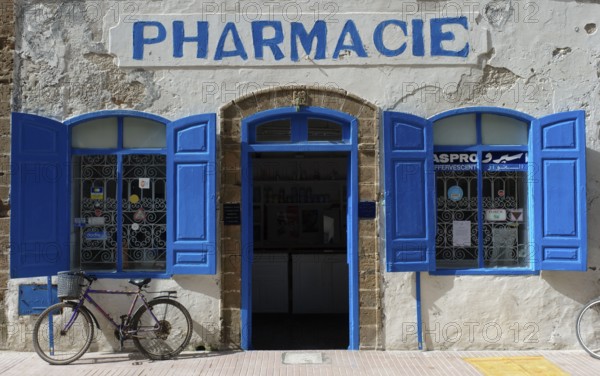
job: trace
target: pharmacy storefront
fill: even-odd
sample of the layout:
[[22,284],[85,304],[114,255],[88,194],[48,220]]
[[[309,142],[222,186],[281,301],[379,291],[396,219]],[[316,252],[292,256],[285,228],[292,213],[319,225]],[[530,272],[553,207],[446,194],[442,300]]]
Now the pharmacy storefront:
[[[552,2],[528,4],[497,0],[489,3],[397,3],[394,10],[377,1],[368,8],[334,3],[193,3],[187,6],[159,2],[55,4],[33,1],[16,12],[14,82],[11,110],[10,279],[7,283],[4,338],[10,349],[30,348],[28,331],[41,307],[48,304],[47,278],[61,271],[82,270],[96,275],[102,288],[126,288],[130,278],[153,278],[151,290],[174,290],[193,316],[194,328],[190,349],[508,349],[577,349],[573,323],[584,302],[598,295],[598,235],[590,231],[600,218],[598,156],[600,38],[591,16],[599,5]],[[103,322],[94,350],[118,348],[118,342]],[[99,298],[117,314],[125,308],[124,301]]]

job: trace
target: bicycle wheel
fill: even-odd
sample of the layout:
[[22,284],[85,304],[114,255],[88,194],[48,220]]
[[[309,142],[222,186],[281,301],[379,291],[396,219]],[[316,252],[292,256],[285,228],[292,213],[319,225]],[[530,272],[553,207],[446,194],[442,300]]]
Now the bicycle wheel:
[[189,342],[192,334],[192,320],[187,310],[178,302],[171,299],[160,299],[152,301],[148,304],[150,311],[148,311],[144,305],[138,310],[132,320],[132,327],[135,332],[133,335],[133,342],[140,352],[149,358],[155,360],[163,360],[173,358],[186,348]]
[[68,364],[80,358],[88,349],[92,341],[94,333],[94,328],[92,320],[87,312],[83,310],[75,311],[76,303],[61,302],[51,306],[41,313],[34,325],[33,334],[33,342],[34,348],[38,355],[50,364],[61,365]]
[[577,319],[576,326],[576,332],[577,338],[580,344],[592,357],[600,359],[600,298],[587,303],[581,311]]

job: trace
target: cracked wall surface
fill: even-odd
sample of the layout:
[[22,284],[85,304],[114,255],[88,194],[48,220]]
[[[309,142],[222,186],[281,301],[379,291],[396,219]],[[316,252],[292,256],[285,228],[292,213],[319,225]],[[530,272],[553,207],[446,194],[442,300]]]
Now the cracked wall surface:
[[[562,111],[585,109],[588,168],[588,272],[543,272],[539,275],[519,276],[432,276],[422,272],[423,315],[426,329],[426,346],[431,349],[577,349],[578,345],[573,330],[574,318],[584,302],[600,294],[600,232],[593,230],[600,227],[600,35],[597,29],[600,4],[592,1],[578,2],[550,1],[523,2],[510,0],[472,1],[423,1],[335,3],[328,9],[315,2],[297,4],[307,14],[314,14],[316,8],[332,19],[351,13],[386,12],[395,17],[411,16],[424,18],[465,15],[470,23],[486,31],[488,50],[479,54],[477,65],[415,65],[393,66],[380,63],[362,66],[246,66],[187,68],[119,68],[116,57],[108,53],[108,35],[116,14],[195,14],[205,9],[201,1],[130,2],[131,8],[121,2],[26,0],[15,6],[16,26],[14,43],[10,36],[12,13],[3,10],[0,26],[0,87],[3,99],[0,111],[0,130],[4,139],[8,134],[8,98],[12,98],[12,110],[37,114],[61,120],[84,113],[107,109],[134,109],[154,113],[173,120],[192,114],[215,113],[230,102],[254,92],[292,85],[308,85],[350,92],[384,110],[400,111],[426,117],[451,109],[470,106],[498,106],[520,111],[538,117]],[[380,341],[385,349],[415,349],[415,275],[411,273],[390,273],[382,272],[381,296],[383,328]],[[163,282],[183,291],[183,299],[196,308],[194,319],[213,336],[207,341],[197,332],[196,342],[218,342],[221,335],[223,276],[189,277]],[[16,291],[21,280],[9,282],[6,319],[12,324],[29,325],[29,320],[16,315]],[[0,237],[8,235],[8,220],[0,217]],[[14,337],[10,343],[13,348],[25,348],[24,340]],[[5,185],[0,184],[0,199],[7,196],[9,179]],[[379,247],[380,271],[385,269],[383,248]],[[285,6],[272,4],[274,14],[282,15]],[[11,95],[7,90],[14,68],[15,84]],[[4,258],[0,254],[0,290],[5,284],[1,272]],[[8,167],[7,148],[3,146],[0,156]],[[15,60],[11,61],[13,44],[16,51]],[[378,197],[379,208],[384,202]]]
[[6,290],[9,273],[8,264],[9,240],[9,227],[10,205],[9,199],[10,187],[10,103],[13,79],[13,56],[15,43],[14,32],[14,9],[12,1],[1,0],[0,5],[0,349],[6,348],[7,331],[6,304]]

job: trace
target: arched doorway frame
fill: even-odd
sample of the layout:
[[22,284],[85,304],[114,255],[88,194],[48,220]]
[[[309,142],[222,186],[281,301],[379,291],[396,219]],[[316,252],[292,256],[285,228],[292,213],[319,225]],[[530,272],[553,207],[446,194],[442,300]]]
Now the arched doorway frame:
[[[251,93],[227,103],[220,109],[219,118],[217,174],[219,209],[225,203],[241,203],[243,177],[241,173],[241,133],[243,119],[263,111],[298,105],[297,97],[304,98],[302,106],[320,107],[347,114],[358,120],[358,201],[372,201],[377,203],[377,218],[369,220],[360,220],[358,224],[359,312],[359,349],[380,349],[384,348],[382,317],[381,280],[383,269],[381,248],[379,242],[381,200],[379,175],[380,165],[379,151],[380,109],[373,104],[344,90],[321,86],[290,85],[283,87],[275,87]],[[242,266],[241,225],[223,225],[223,210],[218,210],[217,226],[219,242],[218,246],[221,304],[221,344],[223,348],[241,349],[242,326],[241,313],[241,270]]]
[[[251,153],[258,152],[268,153],[273,152],[344,152],[349,154],[349,161],[347,169],[347,207],[346,250],[349,275],[348,285],[349,289],[348,303],[349,307],[349,342],[348,349],[356,351],[359,347],[359,303],[358,268],[358,123],[355,118],[341,112],[319,107],[284,107],[277,109],[264,111],[250,116],[242,120],[242,138],[241,171],[243,179],[242,184],[242,229],[241,310],[241,345],[244,350],[252,350],[252,298],[253,228],[253,186]],[[328,120],[337,122],[349,131],[347,139],[340,142],[317,142],[305,141],[297,143],[288,142],[263,144],[251,142],[252,132],[258,126],[267,122],[287,116],[291,117],[306,116],[321,120]]]

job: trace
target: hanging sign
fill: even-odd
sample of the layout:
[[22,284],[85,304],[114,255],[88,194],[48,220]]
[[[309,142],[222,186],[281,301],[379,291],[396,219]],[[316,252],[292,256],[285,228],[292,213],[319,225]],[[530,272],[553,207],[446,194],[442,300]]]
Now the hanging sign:
[[241,225],[241,207],[240,203],[223,203],[223,217],[224,225]]
[[145,220],[146,216],[145,210],[143,208],[139,208],[134,214],[133,219],[137,222],[142,222]]
[[93,200],[103,200],[104,198],[103,187],[97,186],[93,186],[91,187],[90,198]]
[[361,201],[360,203],[359,201],[358,211],[358,215],[360,219],[374,219],[376,216],[376,205],[374,201]]
[[106,240],[107,238],[107,233],[104,231],[89,231],[85,233],[85,239],[88,240]]
[[487,209],[489,210],[485,210],[485,220],[488,221],[506,221],[507,216],[506,211],[505,209]]
[[91,217],[87,218],[87,224],[90,226],[103,226],[105,223],[105,218],[102,216],[98,216],[100,217]]
[[464,194],[462,189],[460,186],[456,185],[451,187],[450,187],[447,194],[449,199],[456,202],[461,200],[462,199]]
[[77,227],[85,227],[86,222],[86,218],[74,218],[74,226]]
[[522,208],[518,208],[520,209],[511,209],[507,210],[508,212],[508,219],[509,221],[518,222],[522,222],[524,217]]
[[135,231],[139,230],[140,226],[138,223],[134,223],[131,225],[131,229],[134,231]]
[[148,178],[139,178],[139,188],[142,189],[149,189],[150,187],[150,179]]
[[138,195],[134,194],[132,194],[131,196],[130,194],[129,200],[132,204],[136,204],[138,203],[140,199]]
[[497,193],[498,197],[503,198],[505,197],[505,191],[503,190],[498,190]]

